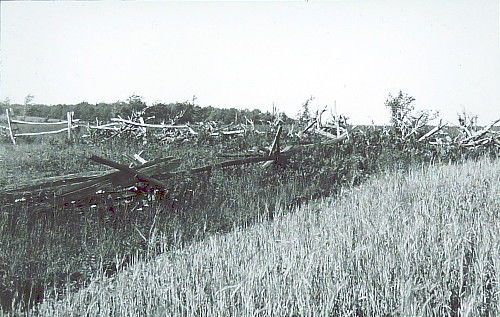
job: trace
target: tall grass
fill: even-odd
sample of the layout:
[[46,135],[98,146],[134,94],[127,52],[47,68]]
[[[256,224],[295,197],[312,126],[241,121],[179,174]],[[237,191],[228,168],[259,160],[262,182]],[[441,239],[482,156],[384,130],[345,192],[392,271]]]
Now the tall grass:
[[[294,197],[306,195],[304,188],[315,185],[303,181],[304,177],[298,173],[283,171],[264,170],[259,166],[245,167],[223,171],[217,170],[200,176],[180,177],[169,181],[170,196],[165,201],[142,204],[140,200],[128,204],[116,205],[114,215],[107,212],[104,207],[94,208],[71,208],[48,204],[39,206],[28,203],[20,203],[15,206],[0,206],[0,306],[7,311],[15,302],[30,305],[41,300],[46,292],[46,287],[60,286],[66,282],[72,282],[75,289],[94,274],[102,271],[112,275],[118,266],[127,264],[133,255],[147,256],[149,246],[143,239],[154,221],[155,228],[169,237],[170,243],[177,241],[187,242],[200,239],[211,233],[228,231],[236,224],[252,223],[259,216],[268,216],[278,205],[293,201]],[[64,141],[51,141],[46,143],[30,144],[0,148],[0,185],[18,186],[22,183],[31,183],[34,178],[101,169],[103,167],[92,165],[85,157],[91,154],[97,154],[122,162],[128,160],[124,155],[137,153],[142,146],[138,144],[122,142],[110,142],[106,144],[68,144]],[[165,146],[153,144],[148,146],[144,156],[149,159],[170,155],[181,158],[183,168],[205,164],[207,159],[212,159],[224,144],[197,147],[193,150],[192,145]]]
[[461,165],[435,166],[428,168],[414,168],[407,172],[386,173],[371,179],[361,186],[345,190],[338,198],[310,204],[292,213],[277,215],[273,221],[262,221],[257,225],[237,228],[228,234],[218,234],[167,253],[152,261],[139,261],[110,279],[105,276],[95,277],[86,288],[57,301],[47,300],[32,311],[31,315],[54,316],[357,316],[498,316],[500,312],[500,221],[498,213],[500,209],[500,160],[482,160]]
[[[342,186],[360,184],[367,176],[385,169],[398,168],[435,160],[453,161],[488,153],[492,156],[498,156],[494,148],[485,150],[436,148],[420,144],[402,144],[380,129],[369,128],[351,134],[351,141],[330,146],[320,146],[295,154],[284,166],[264,170],[258,165],[237,167],[194,176],[185,175],[168,181],[170,197],[160,202],[149,202],[147,207],[139,202],[116,205],[113,215],[102,208],[78,208],[22,203],[15,206],[0,206],[0,305],[5,310],[11,308],[13,300],[30,305],[48,295],[44,288],[58,288],[67,281],[73,283],[73,290],[99,272],[111,275],[119,268],[129,263],[133,256],[147,257],[151,253],[147,235],[152,225],[167,238],[163,242],[172,245],[176,242],[189,243],[215,233],[227,232],[237,225],[253,224],[259,217],[273,219],[276,210],[287,210],[313,198],[326,197],[338,191]],[[141,140],[118,138],[106,141],[78,139],[69,144],[64,138],[32,138],[15,147],[0,144],[0,187],[14,187],[33,182],[33,178],[38,178],[107,168],[91,163],[86,157],[96,154],[121,162],[130,161],[124,155],[131,156],[145,148],[144,156],[147,160],[172,155],[182,160],[181,169],[202,165],[215,161],[217,154],[242,152],[254,146],[268,145],[272,142],[273,133],[224,139],[200,138],[195,143],[161,144],[151,142],[144,146]],[[296,139],[288,136],[283,139],[283,146],[298,143]],[[165,249],[165,245],[158,242],[158,252]],[[311,136],[310,142],[320,141]]]

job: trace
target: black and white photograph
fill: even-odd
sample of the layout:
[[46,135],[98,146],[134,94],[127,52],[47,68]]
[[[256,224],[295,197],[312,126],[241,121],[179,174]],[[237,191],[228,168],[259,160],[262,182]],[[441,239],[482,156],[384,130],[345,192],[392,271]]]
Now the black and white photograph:
[[197,316],[329,316],[352,317],[401,316],[500,317],[500,0],[192,1],[1,1],[0,6],[0,316],[116,317]]

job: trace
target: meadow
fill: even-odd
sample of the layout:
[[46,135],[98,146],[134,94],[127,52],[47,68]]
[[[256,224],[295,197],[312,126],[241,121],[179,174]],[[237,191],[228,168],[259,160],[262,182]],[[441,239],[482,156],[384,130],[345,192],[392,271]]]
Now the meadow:
[[229,233],[212,235],[205,240],[178,247],[150,261],[139,260],[112,278],[101,275],[93,278],[85,288],[58,301],[49,300],[40,305],[33,315],[49,316],[337,316],[497,316],[500,312],[500,244],[498,211],[500,207],[500,164],[498,160],[483,159],[475,162],[412,168],[406,171],[384,173],[370,179],[360,186],[343,190],[336,198],[310,203],[289,213],[279,211],[273,221],[262,219],[252,226],[239,226]]

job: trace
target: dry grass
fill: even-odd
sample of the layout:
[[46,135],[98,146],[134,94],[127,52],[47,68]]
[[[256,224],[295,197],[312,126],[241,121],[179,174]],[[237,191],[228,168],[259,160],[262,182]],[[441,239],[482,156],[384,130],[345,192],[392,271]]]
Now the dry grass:
[[498,316],[500,312],[500,235],[499,211],[500,207],[500,161],[485,160],[458,165],[437,166],[401,173],[381,175],[356,188],[343,192],[338,199],[314,203],[291,214],[279,215],[272,222],[264,221],[251,227],[234,229],[230,234],[217,235],[161,256],[151,262],[138,262],[112,278],[97,277],[85,288],[59,301],[47,300],[37,308],[42,316],[336,316],[379,316],[386,315],[409,316]]

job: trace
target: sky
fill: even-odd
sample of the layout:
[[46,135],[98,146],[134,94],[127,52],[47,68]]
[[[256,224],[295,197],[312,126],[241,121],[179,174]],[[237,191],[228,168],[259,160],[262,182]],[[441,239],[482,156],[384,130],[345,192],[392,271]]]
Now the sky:
[[400,90],[416,98],[417,109],[438,110],[443,118],[456,123],[457,114],[465,110],[479,116],[479,123],[487,123],[500,116],[500,1],[381,1],[364,1],[300,2],[125,2],[111,1],[77,2],[50,1],[0,2],[0,99],[10,98],[11,102],[23,103],[26,95],[33,94],[35,103],[50,104],[88,102],[92,103],[125,100],[132,94],[141,95],[148,103],[192,100],[194,94],[198,105],[271,110],[273,103],[282,111],[292,116],[296,115],[305,99],[314,96],[313,108],[336,105],[336,111],[350,117],[352,123],[388,123],[389,113],[383,104],[390,93],[395,94]]

